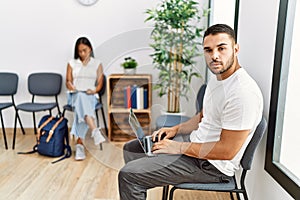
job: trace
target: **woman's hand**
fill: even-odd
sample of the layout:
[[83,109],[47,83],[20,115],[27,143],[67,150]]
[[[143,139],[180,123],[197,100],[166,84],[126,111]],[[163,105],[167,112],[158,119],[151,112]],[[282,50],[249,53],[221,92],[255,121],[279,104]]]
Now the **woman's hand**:
[[85,92],[90,95],[98,93],[96,91],[96,90],[89,89]]
[[76,89],[74,85],[73,85],[71,81],[67,81],[67,88],[71,91],[75,91]]
[[177,134],[177,130],[179,130],[175,127],[172,127],[168,128],[164,127],[166,128],[162,128],[157,131],[154,131],[152,135],[152,139],[154,142],[157,137],[159,142],[160,141],[163,139],[167,139],[172,138]]

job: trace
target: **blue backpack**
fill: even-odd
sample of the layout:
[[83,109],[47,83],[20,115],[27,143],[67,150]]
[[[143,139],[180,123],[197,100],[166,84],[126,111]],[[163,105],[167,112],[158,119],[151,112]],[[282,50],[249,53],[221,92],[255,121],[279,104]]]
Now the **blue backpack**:
[[63,157],[51,163],[55,163],[67,158],[71,157],[72,151],[71,153],[71,148],[69,144],[68,125],[67,124],[68,120],[63,117],[54,117],[50,115],[45,115],[40,121],[38,126],[37,137],[37,144],[34,146],[32,151],[26,152],[18,152],[18,154],[29,154],[37,152],[42,155],[47,156],[54,157],[58,157],[63,156]]

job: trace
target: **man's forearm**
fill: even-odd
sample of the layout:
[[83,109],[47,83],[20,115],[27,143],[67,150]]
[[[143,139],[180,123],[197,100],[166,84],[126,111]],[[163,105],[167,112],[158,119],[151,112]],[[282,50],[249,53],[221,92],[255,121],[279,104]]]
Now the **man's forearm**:
[[177,133],[182,134],[189,134],[194,130],[198,129],[198,125],[202,118],[202,114],[200,113],[194,116],[186,122],[180,124],[175,126],[178,131],[177,132]]
[[249,135],[250,130],[230,130],[222,129],[222,130],[219,141],[211,142],[200,143],[190,142],[181,142],[179,146],[180,146],[180,154],[184,154],[188,156],[204,159],[217,160],[230,160],[234,158],[234,157],[239,151],[246,140],[248,135]]

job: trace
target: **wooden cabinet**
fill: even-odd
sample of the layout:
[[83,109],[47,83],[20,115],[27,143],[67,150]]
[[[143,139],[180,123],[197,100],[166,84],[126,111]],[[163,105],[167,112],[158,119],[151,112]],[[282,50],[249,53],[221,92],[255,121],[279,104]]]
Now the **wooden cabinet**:
[[110,141],[127,141],[131,139],[136,138],[128,122],[129,110],[126,103],[126,88],[135,86],[141,88],[145,91],[147,91],[144,100],[147,101],[147,107],[140,109],[133,109],[146,135],[151,134],[151,116],[152,94],[152,76],[149,74],[135,74],[131,75],[125,74],[110,74],[107,79],[107,94],[108,116],[108,137]]

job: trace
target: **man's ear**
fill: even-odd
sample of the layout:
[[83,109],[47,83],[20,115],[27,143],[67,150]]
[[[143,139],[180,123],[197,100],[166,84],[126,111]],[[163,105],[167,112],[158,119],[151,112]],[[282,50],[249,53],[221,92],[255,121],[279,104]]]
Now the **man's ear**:
[[240,48],[239,44],[235,44],[234,47],[235,54],[238,54],[240,49]]

